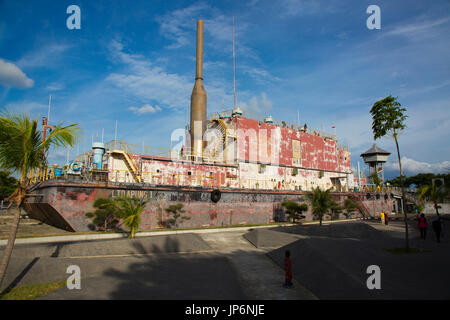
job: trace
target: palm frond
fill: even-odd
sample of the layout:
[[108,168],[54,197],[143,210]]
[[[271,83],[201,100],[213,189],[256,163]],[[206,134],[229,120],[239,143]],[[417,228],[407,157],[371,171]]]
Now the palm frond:
[[60,124],[51,132],[47,138],[43,141],[42,137],[43,133],[38,128],[39,117],[33,121],[27,113],[14,113],[5,110],[0,113],[0,165],[4,168],[20,172],[22,177],[26,177],[29,170],[38,168],[46,164],[46,159],[42,155],[51,145],[67,147],[68,146],[73,146],[76,140],[76,132],[80,129],[77,124],[64,127]]
[[3,111],[0,117],[0,162],[1,166],[8,169],[12,169],[16,171],[27,172],[32,168],[38,168],[41,161],[40,157],[41,153],[39,146],[41,138],[41,134],[37,129],[38,120],[31,120],[28,115],[11,113],[7,111]]
[[47,148],[51,145],[58,147],[65,147],[63,148],[72,147],[76,143],[77,139],[77,135],[81,129],[78,124],[74,124],[67,126],[63,127],[60,123],[46,138],[42,143],[42,148]]

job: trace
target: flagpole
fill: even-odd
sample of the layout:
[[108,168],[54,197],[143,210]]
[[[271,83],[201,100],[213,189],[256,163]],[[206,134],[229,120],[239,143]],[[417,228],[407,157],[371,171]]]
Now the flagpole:
[[360,178],[361,180],[360,173],[360,167],[359,160],[357,164],[358,170],[358,191],[359,191],[361,187],[361,183]]
[[236,108],[236,97],[235,80],[235,44],[234,23],[234,15],[233,17],[233,86],[234,104],[234,108]]
[[118,121],[116,120],[115,132],[114,143],[114,151],[116,148],[116,143],[117,135],[117,131]]

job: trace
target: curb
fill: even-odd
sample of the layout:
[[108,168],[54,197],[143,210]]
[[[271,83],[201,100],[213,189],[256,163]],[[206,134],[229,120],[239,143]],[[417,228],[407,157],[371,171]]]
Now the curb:
[[[15,240],[15,244],[32,244],[47,243],[87,241],[96,240],[121,239],[128,238],[128,234],[122,233],[118,234],[98,234],[78,235],[58,236],[54,236],[31,238],[18,238]],[[224,228],[218,228],[191,230],[165,231],[139,232],[135,234],[135,238],[154,236],[193,233],[213,233],[222,232],[245,231],[253,229],[278,227],[276,225],[265,225],[261,226]],[[360,219],[346,219],[348,220],[327,221],[323,221],[322,225],[333,223],[356,221]],[[0,240],[0,246],[5,246],[8,240]],[[298,224],[284,224],[280,227],[285,227],[297,225]],[[305,225],[319,224],[319,222],[312,222],[310,223],[305,223]]]

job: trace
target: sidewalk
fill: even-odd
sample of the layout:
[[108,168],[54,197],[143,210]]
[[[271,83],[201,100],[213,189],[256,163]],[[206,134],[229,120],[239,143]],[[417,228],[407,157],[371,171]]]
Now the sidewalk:
[[[128,233],[93,233],[91,234],[85,234],[65,235],[61,236],[57,235],[53,235],[41,237],[23,238],[16,238],[15,244],[34,244],[43,243],[64,242],[83,241],[98,240],[115,239],[128,238]],[[271,228],[295,225],[291,223],[287,224],[279,225],[271,224],[273,225],[250,226],[223,228],[196,229],[188,230],[158,231],[140,232],[136,233],[134,237],[144,237],[164,235],[168,235],[190,233],[211,233],[222,232],[245,231],[252,229],[263,228]],[[359,219],[349,219],[345,220],[339,220],[323,221],[323,224],[335,223],[355,221],[359,221]],[[0,240],[0,246],[4,246],[7,244],[7,240]],[[320,222],[307,222],[304,224],[317,224]]]

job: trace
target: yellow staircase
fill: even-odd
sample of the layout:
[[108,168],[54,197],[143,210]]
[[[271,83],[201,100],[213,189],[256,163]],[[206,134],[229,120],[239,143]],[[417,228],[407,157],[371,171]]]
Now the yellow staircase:
[[215,127],[218,128],[221,133],[221,137],[222,137],[221,141],[218,143],[216,143],[215,147],[211,154],[213,159],[217,157],[219,149],[221,148],[223,153],[224,151],[224,150],[223,146],[225,145],[226,133],[226,132],[222,125],[219,123],[220,124]]
[[121,154],[125,160],[126,163],[136,182],[141,183],[143,180],[141,175],[138,169],[138,164],[134,161],[133,157],[129,155],[129,154],[122,150],[112,150],[111,152],[119,154]]
[[217,159],[219,149],[222,145],[222,152],[224,155],[224,159],[226,162],[226,156],[227,142],[229,137],[232,138],[236,138],[236,135],[229,132],[227,124],[220,118],[217,118],[213,120],[219,124],[215,127],[218,128],[221,133],[222,136],[221,143],[217,143],[214,150],[212,150],[211,154],[211,158],[213,159]]

